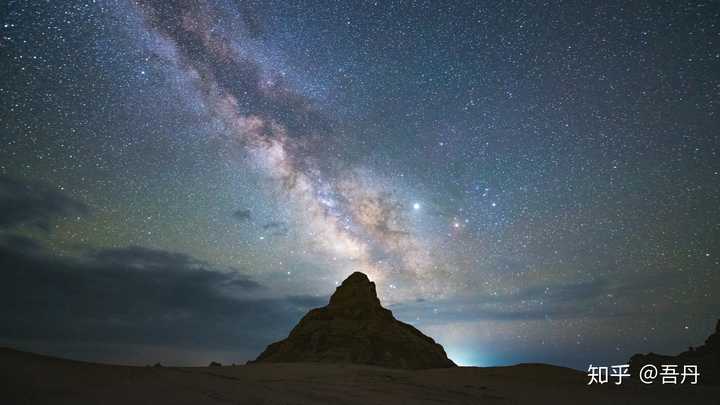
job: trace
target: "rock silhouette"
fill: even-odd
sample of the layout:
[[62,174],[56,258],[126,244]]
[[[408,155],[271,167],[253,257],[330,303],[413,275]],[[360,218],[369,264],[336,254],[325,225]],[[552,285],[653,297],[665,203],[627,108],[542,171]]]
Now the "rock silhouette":
[[417,369],[454,367],[455,365],[447,356],[442,346],[412,326],[399,321],[394,318],[391,311],[382,307],[376,293],[375,285],[364,273],[354,272],[336,290],[327,306],[310,310],[284,340],[269,345],[254,362],[301,362],[350,363],[374,365],[392,368]]
[[698,383],[709,385],[720,385],[720,320],[717,321],[715,332],[706,339],[705,344],[695,348],[691,347],[686,351],[674,356],[662,355],[653,353],[633,355],[630,360],[630,370],[632,375],[637,377],[640,369],[647,364],[654,364],[660,371],[663,364],[678,366],[678,372],[682,372],[684,365],[698,365],[699,376]]

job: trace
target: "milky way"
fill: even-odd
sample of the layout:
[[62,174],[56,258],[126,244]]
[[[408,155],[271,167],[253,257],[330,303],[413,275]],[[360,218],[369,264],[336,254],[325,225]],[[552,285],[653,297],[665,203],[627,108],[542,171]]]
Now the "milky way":
[[6,279],[0,285],[0,343],[83,359],[143,363],[149,358],[187,364],[206,363],[207,358],[234,363],[254,357],[267,343],[282,338],[307,309],[324,304],[338,283],[353,271],[364,271],[377,283],[380,298],[398,317],[438,340],[457,363],[483,365],[541,361],[586,368],[589,363],[622,362],[638,351],[677,352],[702,341],[718,318],[720,219],[718,6],[699,2],[633,5],[618,4],[426,2],[146,1],[73,1],[8,3],[2,6],[1,37],[0,247]]
[[[245,149],[253,160],[283,191],[283,195],[300,215],[300,220],[311,247],[319,253],[333,258],[340,280],[355,270],[367,273],[385,290],[386,273],[401,273],[410,283],[402,292],[411,293],[418,279],[425,282],[423,292],[433,292],[437,284],[428,274],[432,266],[428,252],[422,248],[403,224],[401,211],[405,208],[383,189],[364,181],[350,168],[339,169],[333,158],[313,153],[333,142],[331,130],[318,125],[329,121],[312,106],[311,102],[287,87],[278,73],[263,67],[244,48],[245,35],[229,36],[223,26],[216,23],[220,18],[218,11],[205,2],[150,2],[139,2],[149,30],[162,36],[174,48],[173,61],[196,87],[209,113],[221,120],[226,130],[225,135]],[[245,25],[243,30],[249,35],[252,30]],[[323,159],[322,166],[315,163]]]

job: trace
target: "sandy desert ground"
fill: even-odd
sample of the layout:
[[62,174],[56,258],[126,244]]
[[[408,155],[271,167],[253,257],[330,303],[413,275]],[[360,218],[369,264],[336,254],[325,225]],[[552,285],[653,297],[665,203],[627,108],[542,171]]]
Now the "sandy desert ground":
[[305,363],[263,364],[240,366],[178,368],[172,367],[136,367],[93,364],[54,358],[7,349],[0,349],[1,374],[0,379],[0,403],[7,404],[546,404],[716,404],[720,403],[720,387],[682,386],[645,386],[630,382],[621,386],[588,386],[585,374],[576,370],[541,364],[530,364],[505,367],[480,368],[472,367],[411,371],[356,365],[334,365]]

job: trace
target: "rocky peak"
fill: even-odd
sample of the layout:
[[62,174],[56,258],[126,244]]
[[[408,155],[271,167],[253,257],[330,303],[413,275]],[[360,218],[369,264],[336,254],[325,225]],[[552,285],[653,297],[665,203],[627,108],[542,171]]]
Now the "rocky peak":
[[448,359],[442,346],[412,326],[399,321],[394,318],[391,311],[382,307],[376,293],[375,285],[364,273],[354,272],[336,290],[327,306],[313,309],[306,314],[284,340],[269,345],[254,362],[310,362],[367,364],[386,367],[415,369],[453,367],[454,363]]
[[330,299],[329,306],[335,307],[346,306],[382,307],[376,293],[375,283],[370,281],[368,277],[363,273],[359,272],[354,272],[346,279],[342,283],[336,290]]

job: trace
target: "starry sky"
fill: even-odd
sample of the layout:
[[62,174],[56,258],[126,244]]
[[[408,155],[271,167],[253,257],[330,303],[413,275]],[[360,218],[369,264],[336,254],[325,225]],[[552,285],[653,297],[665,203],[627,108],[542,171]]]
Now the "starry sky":
[[303,2],[244,0],[145,0],[41,1],[3,1],[0,14],[0,344],[77,359],[133,364],[206,364],[211,360],[240,363],[253,358],[268,344],[284,337],[307,309],[324,305],[336,286],[353,271],[365,272],[376,282],[380,299],[396,316],[435,338],[458,364],[484,366],[540,361],[584,369],[590,364],[623,364],[635,352],[676,353],[703,342],[720,314],[720,5],[715,2],[487,2],[393,1]]

